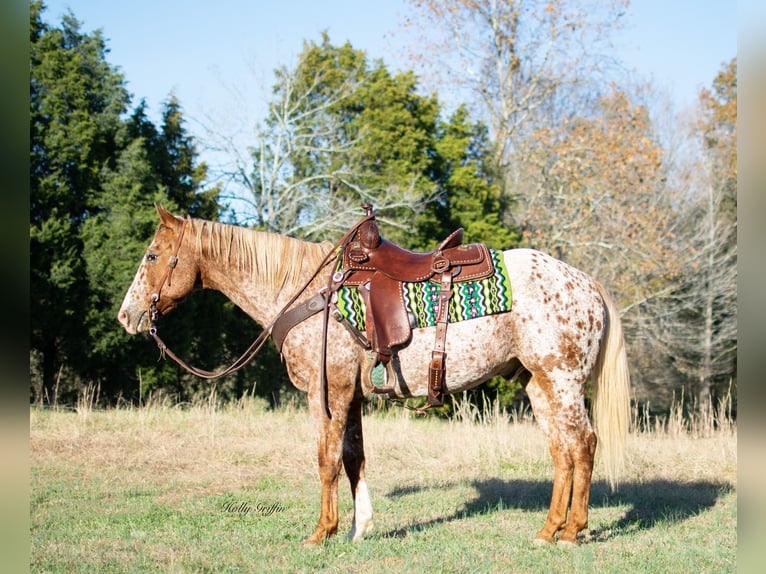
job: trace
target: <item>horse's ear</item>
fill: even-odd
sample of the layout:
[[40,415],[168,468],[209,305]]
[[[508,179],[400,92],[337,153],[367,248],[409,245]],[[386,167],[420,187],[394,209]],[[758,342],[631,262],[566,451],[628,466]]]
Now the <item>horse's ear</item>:
[[160,204],[155,202],[154,205],[160,218],[162,223],[168,227],[172,228],[175,226],[176,220],[175,216],[166,209]]

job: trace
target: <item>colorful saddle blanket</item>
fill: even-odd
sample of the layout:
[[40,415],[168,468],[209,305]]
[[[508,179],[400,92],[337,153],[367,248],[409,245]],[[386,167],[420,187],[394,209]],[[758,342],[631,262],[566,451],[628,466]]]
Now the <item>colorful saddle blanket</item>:
[[[494,265],[494,274],[483,279],[452,284],[453,295],[449,302],[449,322],[452,323],[510,311],[512,304],[512,295],[511,284],[504,261],[502,251],[489,249]],[[410,320],[411,328],[425,328],[435,326],[439,300],[440,284],[429,281],[413,283],[402,282],[402,295]],[[338,290],[337,307],[341,314],[351,326],[362,334],[366,333],[366,305],[356,286],[343,285]]]

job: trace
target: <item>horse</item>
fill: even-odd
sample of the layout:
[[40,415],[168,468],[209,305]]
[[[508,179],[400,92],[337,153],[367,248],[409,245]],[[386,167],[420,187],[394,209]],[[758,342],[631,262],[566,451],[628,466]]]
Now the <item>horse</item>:
[[[519,248],[502,251],[513,290],[511,311],[450,324],[445,347],[449,360],[444,383],[446,393],[462,392],[498,375],[508,376],[521,371],[533,414],[547,438],[555,468],[550,505],[546,521],[533,540],[536,544],[578,545],[577,534],[587,528],[589,497],[597,443],[606,478],[614,491],[624,466],[626,437],[630,418],[629,374],[621,322],[615,304],[604,288],[587,274],[540,251]],[[330,242],[311,242],[223,223],[173,215],[160,205],[155,206],[161,221],[119,309],[118,320],[130,335],[152,330],[154,318],[166,314],[195,289],[217,289],[262,326],[268,326],[285,305],[296,305],[322,291],[332,270],[326,266],[316,273],[334,247]],[[361,380],[367,353],[345,326],[333,320],[325,325],[319,313],[294,326],[285,337],[281,350],[291,383],[307,395],[309,412],[316,430],[321,499],[318,525],[304,544],[320,544],[338,532],[338,479],[343,466],[348,477],[354,504],[353,522],[347,538],[358,542],[373,528],[373,511],[365,474],[362,408],[365,395]],[[395,349],[391,361],[395,364],[392,397],[405,398],[427,396],[429,362],[436,327],[412,329],[411,340]],[[585,385],[592,380],[592,425],[585,402]],[[323,327],[332,345],[327,345],[325,360],[321,361]]]

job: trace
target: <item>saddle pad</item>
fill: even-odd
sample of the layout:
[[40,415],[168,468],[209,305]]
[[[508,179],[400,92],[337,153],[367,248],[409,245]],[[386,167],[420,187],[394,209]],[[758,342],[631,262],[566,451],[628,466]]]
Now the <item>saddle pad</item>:
[[[494,274],[480,280],[458,283],[452,286],[453,294],[449,306],[449,322],[452,323],[510,311],[512,304],[512,294],[510,281],[505,264],[502,251],[489,250],[494,266]],[[407,310],[416,320],[415,328],[435,327],[440,285],[428,281],[415,283],[402,283],[403,298]],[[338,290],[337,308],[345,319],[357,330],[364,333],[366,328],[366,306],[356,287],[343,285]]]

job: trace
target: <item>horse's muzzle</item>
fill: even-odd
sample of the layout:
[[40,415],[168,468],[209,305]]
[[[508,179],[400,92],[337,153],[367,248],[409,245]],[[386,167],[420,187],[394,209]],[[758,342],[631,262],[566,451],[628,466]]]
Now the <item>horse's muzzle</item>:
[[148,330],[150,326],[148,319],[148,311],[134,312],[128,307],[122,307],[118,313],[117,319],[123,326],[128,333],[132,335]]

